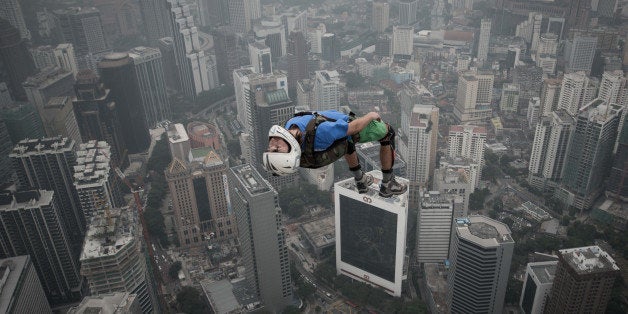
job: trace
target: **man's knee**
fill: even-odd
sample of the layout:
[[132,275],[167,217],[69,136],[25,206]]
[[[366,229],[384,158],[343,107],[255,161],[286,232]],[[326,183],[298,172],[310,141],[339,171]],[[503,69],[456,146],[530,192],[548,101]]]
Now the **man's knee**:
[[355,152],[356,150],[355,145],[356,144],[351,141],[349,141],[348,140],[347,145],[346,155],[349,155]]
[[381,139],[379,141],[381,146],[390,146],[394,147],[395,142],[395,136],[396,134],[393,127],[388,124],[386,124],[388,131],[386,135]]

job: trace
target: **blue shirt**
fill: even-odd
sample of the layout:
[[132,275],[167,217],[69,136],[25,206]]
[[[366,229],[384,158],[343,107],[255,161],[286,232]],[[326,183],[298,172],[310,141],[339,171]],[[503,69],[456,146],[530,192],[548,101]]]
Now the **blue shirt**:
[[[314,151],[324,151],[333,144],[336,140],[343,138],[347,138],[348,122],[349,116],[340,112],[333,110],[329,110],[327,111],[317,112],[326,117],[337,120],[334,122],[330,121],[326,121],[319,124],[316,130],[314,144]],[[298,127],[305,137],[305,133],[306,127],[310,120],[314,118],[314,115],[304,115],[291,118],[285,125],[285,128],[288,129],[294,125]],[[301,143],[304,143],[303,138]]]

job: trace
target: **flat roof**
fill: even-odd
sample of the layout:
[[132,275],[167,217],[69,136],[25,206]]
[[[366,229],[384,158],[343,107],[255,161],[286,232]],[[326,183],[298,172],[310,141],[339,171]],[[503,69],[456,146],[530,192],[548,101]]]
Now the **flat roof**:
[[201,282],[201,286],[208,300],[210,300],[211,306],[215,313],[217,314],[234,312],[242,307],[236,298],[233,292],[233,285],[228,280],[225,279],[216,281],[205,280]]
[[[369,187],[369,191],[363,195],[370,197],[370,198],[374,199],[378,199],[385,202],[390,203],[396,206],[403,207],[407,206],[408,196],[408,192],[403,194],[390,197],[386,198],[379,195],[379,185],[381,181],[383,176],[381,170],[373,170],[366,173],[373,175],[373,183]],[[351,191],[358,194],[356,184],[354,178],[349,178],[342,180],[335,183],[335,188],[343,188]],[[397,176],[394,178],[399,182],[407,185],[410,183],[407,179]]]
[[75,185],[78,187],[98,183],[102,183],[102,180],[107,180],[110,172],[110,146],[104,141],[96,141],[94,140],[80,145],[78,150],[76,153],[76,164],[73,168],[74,172]]
[[175,124],[171,124],[168,128],[168,129],[167,133],[169,142],[174,144],[175,143],[179,143],[189,141],[189,138],[185,128],[182,123],[177,123]]
[[109,209],[107,213],[95,216],[89,224],[87,234],[84,241],[83,248],[80,258],[82,263],[89,259],[115,255],[135,239],[135,227],[138,223],[133,214],[131,208],[127,207],[119,208]]
[[580,274],[602,273],[607,272],[618,271],[619,268],[613,258],[605,251],[598,246],[591,246],[587,247],[582,247],[559,250],[559,254],[567,264],[567,265]]
[[498,246],[502,243],[514,243],[510,230],[505,224],[487,217],[479,215],[472,215],[465,218],[460,218],[456,219],[456,228],[458,235],[462,238],[466,239],[484,247],[489,247]]
[[260,194],[271,191],[271,186],[252,166],[248,165],[239,165],[241,166],[232,167],[231,169],[234,174],[244,187],[251,195],[255,195]]
[[23,271],[26,266],[28,256],[25,255],[19,256],[0,259],[0,289],[1,287],[0,294],[0,313],[8,313],[9,307],[12,303],[15,291],[18,287],[18,284]]
[[558,261],[552,261],[548,262],[529,263],[528,266],[535,275],[539,282],[543,284],[553,282],[554,277],[556,272]]
[[335,244],[335,226],[334,215],[306,223],[301,226],[307,237],[317,248],[320,248]]

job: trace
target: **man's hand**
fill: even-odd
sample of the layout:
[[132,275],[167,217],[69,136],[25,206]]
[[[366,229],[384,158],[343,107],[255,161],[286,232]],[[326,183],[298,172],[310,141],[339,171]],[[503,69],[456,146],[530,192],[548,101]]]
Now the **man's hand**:
[[380,115],[376,112],[369,112],[369,113],[364,116],[363,116],[352,121],[348,126],[347,135],[349,136],[357,134],[365,128],[371,121],[376,120],[381,121],[381,119]]

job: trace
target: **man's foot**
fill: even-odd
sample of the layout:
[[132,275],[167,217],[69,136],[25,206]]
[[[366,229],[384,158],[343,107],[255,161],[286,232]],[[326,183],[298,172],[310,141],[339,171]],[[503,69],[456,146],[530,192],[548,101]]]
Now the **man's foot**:
[[359,193],[362,194],[368,192],[368,187],[373,183],[373,179],[372,175],[368,174],[363,174],[362,178],[360,180],[356,180],[356,185]]
[[407,190],[407,186],[396,181],[394,177],[389,181],[385,183],[383,181],[380,186],[380,190],[379,195],[386,198],[390,197],[394,195],[399,195],[405,193]]

